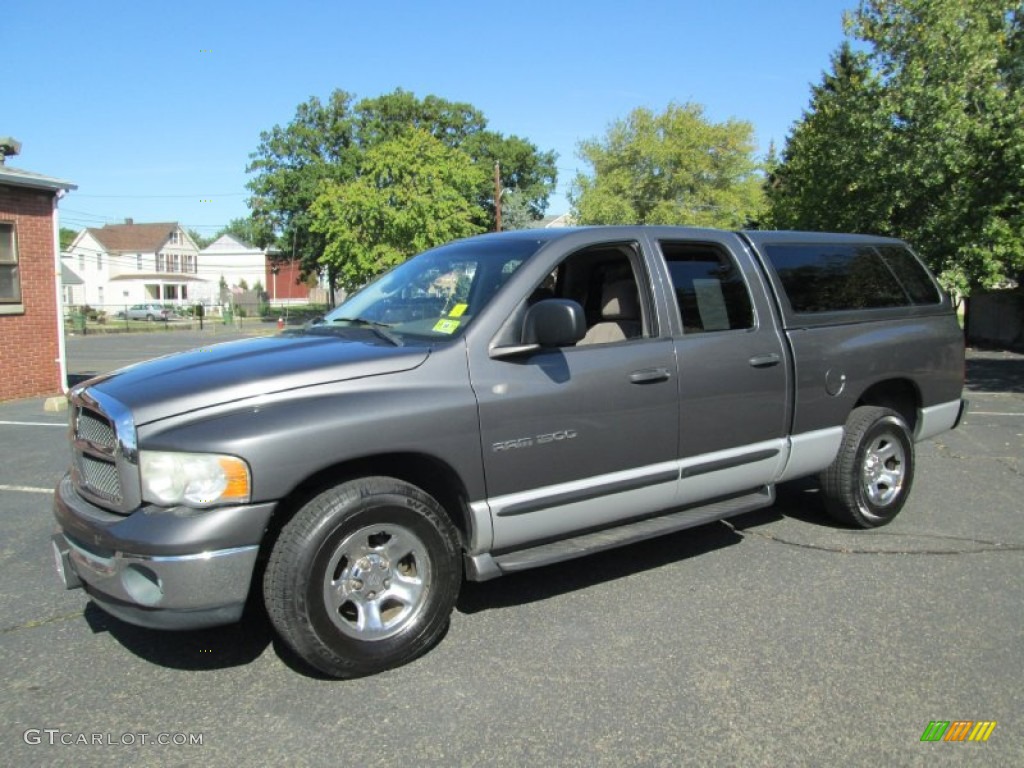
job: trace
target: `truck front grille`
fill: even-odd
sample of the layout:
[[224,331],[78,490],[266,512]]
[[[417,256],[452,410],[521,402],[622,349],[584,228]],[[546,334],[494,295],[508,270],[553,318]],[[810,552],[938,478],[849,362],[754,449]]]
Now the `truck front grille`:
[[140,502],[135,444],[135,428],[129,411],[119,402],[87,390],[72,392],[71,402],[72,480],[79,494],[94,504],[115,513],[126,514],[134,510]]
[[116,436],[114,428],[110,421],[100,414],[83,407],[78,413],[76,439],[86,440],[96,445],[113,450],[116,446]]
[[84,454],[80,456],[82,476],[85,485],[94,492],[117,504],[121,501],[121,490],[118,470],[114,463],[96,459]]

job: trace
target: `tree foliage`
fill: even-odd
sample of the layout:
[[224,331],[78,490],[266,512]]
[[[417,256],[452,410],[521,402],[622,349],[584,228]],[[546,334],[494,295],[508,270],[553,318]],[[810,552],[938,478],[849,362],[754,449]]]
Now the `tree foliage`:
[[195,244],[200,250],[205,248],[215,240],[217,236],[211,237],[202,236],[198,231],[190,228],[187,232]]
[[[213,238],[214,240],[226,234],[230,235],[246,244],[258,247],[264,247],[274,241],[273,233],[266,218],[258,218],[252,216],[232,219],[228,224],[220,229]],[[286,254],[281,255],[290,258],[290,251]]]
[[537,219],[528,197],[517,189],[506,189],[501,197],[502,223],[502,231],[525,229],[531,227]]
[[[356,101],[353,95],[339,89],[324,103],[315,97],[299,105],[291,123],[261,133],[259,146],[251,156],[247,171],[253,175],[249,182],[253,218],[266,224],[265,231],[274,235],[281,252],[301,257],[305,271],[317,271],[332,239],[338,236],[336,228],[314,227],[311,206],[324,189],[336,189],[356,180],[373,165],[366,156],[380,146],[409,142],[409,130],[422,132],[451,152],[457,152],[482,171],[474,176],[474,186],[466,192],[466,201],[478,210],[475,219],[481,223],[494,217],[494,190],[489,178],[496,161],[501,163],[505,186],[517,186],[527,196],[534,215],[540,217],[556,184],[556,154],[542,151],[527,140],[489,130],[484,114],[470,104],[449,101],[433,95],[421,98],[400,89],[386,95]],[[345,249],[331,248],[332,257],[325,260],[330,271],[344,267],[336,256]]]
[[855,51],[845,42],[832,58],[830,71],[825,74],[820,84],[812,87],[811,105],[788,138],[782,161],[769,168],[767,193],[771,206],[766,222],[780,228],[820,231],[889,233],[888,222],[892,212],[893,199],[886,188],[888,165],[877,136],[884,130],[884,119],[878,106],[881,95],[881,80],[872,71],[866,55]]
[[79,232],[74,229],[65,227],[60,227],[59,232],[59,242],[61,251],[65,251],[71,244],[77,236]]
[[754,155],[753,128],[750,123],[732,120],[717,124],[707,119],[701,106],[693,104],[670,104],[664,113],[656,114],[646,108],[635,109],[626,119],[613,122],[603,138],[584,141],[579,144],[579,154],[593,169],[593,175],[577,174],[570,197],[576,219],[585,224],[641,223],[646,224],[679,224],[738,228],[759,217],[762,207],[761,177]]
[[846,21],[847,35],[865,44],[863,53],[854,53],[847,42],[833,58],[831,70],[813,90],[810,108],[789,136],[783,157],[768,186],[773,224],[783,227],[872,231],[900,236],[913,243],[947,285],[968,293],[974,287],[993,285],[1024,273],[1024,92],[1020,89],[1024,74],[1024,11],[1019,0],[863,0]]
[[336,267],[341,286],[352,291],[377,274],[399,264],[415,253],[452,240],[481,232],[484,228],[479,207],[474,204],[473,197],[484,172],[464,153],[445,144],[424,128],[410,128],[368,149],[363,156],[354,178],[346,182],[324,181],[310,210],[312,231],[322,237],[326,244],[322,261]]

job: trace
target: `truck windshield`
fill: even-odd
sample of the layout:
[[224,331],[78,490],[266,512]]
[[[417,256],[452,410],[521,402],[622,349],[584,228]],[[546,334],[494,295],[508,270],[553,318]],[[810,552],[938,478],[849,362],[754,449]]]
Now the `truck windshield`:
[[328,326],[358,326],[370,328],[397,338],[448,339],[460,334],[483,309],[521,264],[540,248],[542,241],[530,239],[474,238],[456,242],[419,254],[369,284],[348,299],[323,319]]

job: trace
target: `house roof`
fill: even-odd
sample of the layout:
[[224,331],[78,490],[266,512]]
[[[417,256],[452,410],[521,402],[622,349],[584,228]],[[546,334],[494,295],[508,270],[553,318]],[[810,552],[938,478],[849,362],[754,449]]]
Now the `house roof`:
[[61,283],[66,286],[71,285],[83,285],[85,281],[72,270],[68,266],[62,262],[61,265]]
[[533,225],[538,228],[553,228],[570,227],[574,225],[571,214],[566,213],[557,215],[547,215]]
[[179,228],[178,222],[167,223],[123,224],[114,225],[108,224],[101,228],[90,228],[86,230],[109,252],[139,252],[154,253],[160,250],[167,242],[171,233]]
[[77,185],[68,181],[1,164],[0,165],[0,184],[11,186],[50,190],[52,191],[77,189]]
[[236,250],[240,249],[245,250],[261,250],[241,238],[229,233],[225,233],[218,238],[203,250],[210,250],[227,249]]

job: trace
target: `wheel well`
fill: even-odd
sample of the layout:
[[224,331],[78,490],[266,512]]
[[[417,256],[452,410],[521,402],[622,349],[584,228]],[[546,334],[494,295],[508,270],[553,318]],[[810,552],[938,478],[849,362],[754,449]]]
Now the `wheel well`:
[[444,509],[459,532],[464,546],[469,541],[468,495],[460,478],[450,466],[432,457],[413,453],[398,453],[356,459],[326,467],[304,480],[278,503],[261,546],[261,557],[267,557],[281,530],[302,506],[322,491],[358,477],[387,476],[407,482],[418,487],[435,498]]
[[920,394],[916,386],[911,381],[904,379],[895,379],[876,383],[863,393],[857,402],[856,406],[868,405],[890,408],[901,415],[912,433],[916,430],[917,410],[921,403]]

